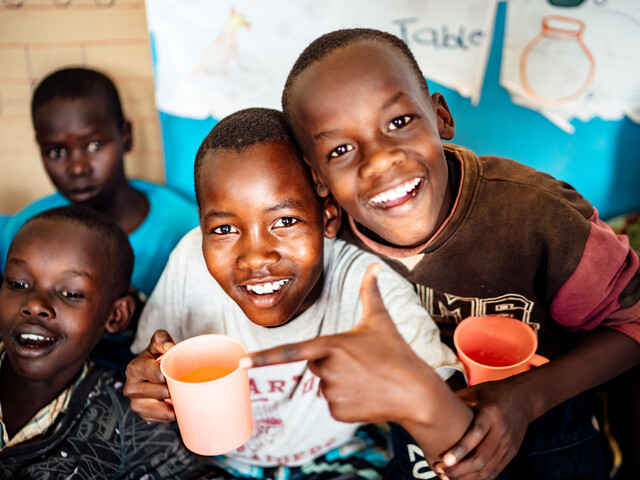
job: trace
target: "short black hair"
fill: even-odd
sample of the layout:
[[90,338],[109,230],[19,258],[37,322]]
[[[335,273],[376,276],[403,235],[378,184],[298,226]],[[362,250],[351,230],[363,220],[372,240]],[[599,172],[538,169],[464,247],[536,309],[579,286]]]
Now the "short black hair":
[[292,123],[291,113],[289,108],[292,86],[299,75],[314,62],[319,61],[333,51],[351,44],[363,41],[373,41],[388,45],[398,50],[405,58],[419,83],[423,88],[426,95],[430,95],[427,82],[413,54],[406,43],[400,38],[392,34],[380,30],[364,28],[351,28],[338,30],[322,35],[307,46],[300,55],[294,64],[287,77],[281,99],[285,120],[294,130],[293,134],[297,133]]
[[77,100],[92,97],[97,99],[109,109],[113,119],[118,127],[122,127],[125,121],[119,95],[113,81],[106,75],[98,71],[80,67],[72,67],[58,70],[46,76],[38,85],[33,93],[31,105],[31,114],[34,125],[37,111],[46,104],[55,99]]
[[235,150],[239,152],[255,144],[278,142],[290,146],[302,160],[302,156],[282,113],[277,110],[265,108],[248,108],[236,112],[220,120],[212,129],[202,142],[197,152],[194,167],[194,178],[196,199],[199,207],[200,203],[199,187],[204,160],[208,153],[217,150]]
[[100,245],[111,266],[107,271],[111,277],[111,292],[118,298],[126,294],[129,290],[134,262],[134,254],[127,235],[118,224],[109,217],[93,209],[80,205],[73,204],[66,206],[58,207],[40,212],[27,220],[25,225],[39,219],[66,222],[74,222],[83,225],[95,233],[100,240]]

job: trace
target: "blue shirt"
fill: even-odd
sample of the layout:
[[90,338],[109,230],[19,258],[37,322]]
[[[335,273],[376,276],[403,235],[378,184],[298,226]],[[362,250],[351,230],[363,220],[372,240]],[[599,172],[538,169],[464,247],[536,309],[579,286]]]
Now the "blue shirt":
[[[128,235],[135,257],[132,279],[132,286],[148,297],[155,286],[164,268],[170,253],[181,238],[199,223],[196,204],[168,187],[142,180],[128,180],[131,186],[145,195],[149,202],[149,212],[141,224]],[[28,219],[36,214],[48,209],[71,204],[64,196],[58,192],[38,200],[29,205],[12,217],[8,219],[0,235],[0,267],[3,273],[9,247],[13,238],[17,232]]]

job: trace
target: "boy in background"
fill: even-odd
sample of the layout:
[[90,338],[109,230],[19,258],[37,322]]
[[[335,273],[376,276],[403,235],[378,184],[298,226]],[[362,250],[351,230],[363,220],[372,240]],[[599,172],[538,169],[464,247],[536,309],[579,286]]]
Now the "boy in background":
[[[422,73],[406,44],[393,35],[370,29],[351,29],[328,33],[308,46],[294,64],[283,91],[283,110],[313,174],[316,190],[322,196],[332,195],[348,214],[341,237],[384,257],[398,272],[415,284],[428,311],[439,324],[445,338],[465,316],[496,314],[515,317],[537,328],[540,353],[553,361],[522,375],[461,390],[458,395],[475,409],[475,420],[467,433],[436,468],[450,478],[493,478],[519,453],[504,472],[504,478],[608,478],[608,460],[602,437],[592,425],[592,414],[586,395],[578,395],[640,362],[640,261],[624,237],[617,237],[597,216],[596,210],[569,185],[511,160],[491,156],[478,157],[466,148],[441,142],[454,137],[454,120],[441,93],[430,94]],[[416,457],[411,439],[396,437],[399,468],[405,476],[414,477]],[[285,349],[253,355],[253,365],[308,357],[308,352],[291,345]],[[417,418],[429,400],[420,401],[422,387],[418,384],[398,384],[415,402],[407,414]],[[388,360],[372,358],[361,364],[374,371]],[[377,402],[375,395],[359,395],[360,404]],[[387,416],[396,415],[398,406],[389,402]],[[355,379],[347,372],[341,379],[345,386]]]
[[100,72],[84,68],[66,68],[52,73],[42,80],[33,93],[31,111],[36,140],[40,150],[44,167],[57,192],[34,202],[12,217],[4,228],[1,239],[0,265],[4,268],[6,253],[13,237],[22,224],[30,217],[43,210],[72,203],[87,206],[110,216],[128,235],[136,258],[131,285],[146,297],[151,293],[173,248],[185,233],[197,225],[197,206],[169,188],[146,181],[127,179],[124,167],[124,155],[132,149],[133,141],[132,125],[124,116],[117,89],[111,80]]
[[149,424],[129,410],[128,399],[122,395],[122,380],[115,372],[91,363],[88,356],[105,331],[115,333],[125,328],[134,310],[134,300],[128,292],[133,261],[133,255],[126,234],[109,218],[82,206],[66,206],[43,212],[28,220],[15,236],[8,253],[4,281],[0,289],[0,434],[0,478],[119,478],[124,479],[203,478],[205,472],[195,456],[186,450],[172,425]]
[[[3,270],[7,251],[13,237],[26,220],[37,213],[50,208],[71,204],[84,205],[109,216],[127,233],[135,255],[135,264],[131,282],[143,302],[153,289],[173,248],[184,234],[197,225],[197,206],[169,188],[146,181],[126,179],[123,156],[132,149],[133,137],[131,123],[125,119],[116,87],[110,79],[100,72],[83,68],[67,68],[52,73],[42,80],[35,90],[32,99],[32,122],[46,172],[58,191],[29,205],[8,220],[0,236],[0,269]],[[132,357],[127,353],[136,327],[137,314],[128,330],[116,337],[108,336],[100,343],[95,359],[122,370]]]
[[[173,408],[163,400],[170,396],[156,359],[176,342],[203,333],[223,333],[241,339],[251,351],[343,332],[385,330],[386,343],[367,343],[364,347],[380,356],[394,356],[397,351],[404,352],[400,359],[420,365],[414,372],[404,368],[385,374],[418,375],[431,389],[431,408],[424,411],[430,422],[430,447],[440,454],[460,437],[471,420],[471,412],[438,375],[447,377],[459,367],[451,351],[440,342],[438,329],[421,305],[411,285],[386,266],[370,267],[378,258],[334,238],[340,226],[340,211],[331,198],[321,199],[314,191],[312,180],[280,112],[267,109],[247,109],[231,115],[220,121],[203,141],[195,160],[195,183],[201,226],[186,235],[171,255],[165,271],[143,311],[133,351],[142,353],[128,366],[125,394],[131,398],[131,408],[150,421],[175,421]],[[386,439],[371,434],[375,429],[357,431],[360,425],[341,415],[341,403],[315,375],[317,366],[302,361],[249,371],[255,424],[254,434],[244,446],[213,461],[235,478],[330,478],[345,474],[353,478],[380,478],[386,464]],[[354,383],[352,395],[360,388]]]

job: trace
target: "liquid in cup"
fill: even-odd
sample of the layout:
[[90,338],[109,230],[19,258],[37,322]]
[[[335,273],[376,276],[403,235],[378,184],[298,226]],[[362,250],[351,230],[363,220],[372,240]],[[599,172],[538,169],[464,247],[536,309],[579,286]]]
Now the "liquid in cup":
[[161,370],[167,382],[179,429],[185,446],[195,453],[206,456],[224,454],[241,447],[251,436],[253,431],[253,420],[248,375],[247,370],[238,366],[239,359],[247,355],[247,347],[239,340],[230,336],[218,334],[207,334],[190,338],[178,343],[163,356],[160,363]]
[[184,382],[198,383],[211,381],[219,379],[233,372],[234,369],[228,367],[212,366],[205,366],[203,367],[199,367],[188,372],[180,376],[177,380]]

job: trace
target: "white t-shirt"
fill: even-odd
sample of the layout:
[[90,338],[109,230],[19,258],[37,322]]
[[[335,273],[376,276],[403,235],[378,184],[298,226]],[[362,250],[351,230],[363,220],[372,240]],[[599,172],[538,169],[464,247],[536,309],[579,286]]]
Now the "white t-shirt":
[[[346,331],[356,325],[362,316],[362,306],[359,296],[361,282],[367,266],[376,261],[383,266],[378,278],[378,286],[385,304],[399,331],[420,357],[435,369],[445,379],[461,368],[453,352],[441,343],[438,328],[422,306],[411,284],[374,256],[340,240],[324,240],[324,285],[320,297],[310,308],[285,325],[270,328],[258,326],[250,321],[235,302],[229,298],[209,273],[203,258],[201,230],[197,228],[187,234],[175,248],[159,281],[142,313],[132,351],[137,354],[145,349],[156,329],[166,329],[176,342],[204,333],[222,333],[241,339],[253,351]],[[349,440],[360,424],[337,422],[331,415],[326,401],[319,392],[319,379],[306,369],[306,361],[253,369],[249,371],[255,428],[251,439],[242,447],[227,456],[257,466],[300,465]],[[296,383],[295,395],[289,398]]]

